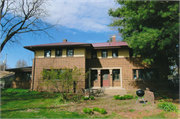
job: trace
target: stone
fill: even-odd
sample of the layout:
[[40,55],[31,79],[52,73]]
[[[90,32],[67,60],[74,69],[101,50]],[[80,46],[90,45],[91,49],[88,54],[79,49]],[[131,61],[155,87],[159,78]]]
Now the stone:
[[144,100],[151,103],[152,104],[154,104],[154,93],[150,91],[147,90],[145,91]]

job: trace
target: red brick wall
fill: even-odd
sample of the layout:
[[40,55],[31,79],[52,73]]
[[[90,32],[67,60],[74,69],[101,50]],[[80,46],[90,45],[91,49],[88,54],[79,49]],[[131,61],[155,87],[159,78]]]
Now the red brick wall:
[[[41,73],[43,70],[44,69],[50,69],[52,67],[56,69],[61,69],[66,67],[67,68],[72,68],[72,69],[76,66],[77,68],[81,68],[85,69],[85,58],[81,57],[61,57],[57,58],[38,58],[34,59],[34,62],[32,63],[35,63],[35,69],[33,64],[32,71],[33,72],[34,70],[34,74],[32,75],[32,79],[34,76],[34,86],[32,85],[33,90],[40,90],[38,91],[46,90],[46,87],[40,85],[41,82],[42,84],[42,78]],[[81,83],[79,83],[77,84],[79,89],[77,90],[81,90],[81,88],[85,88],[85,79],[81,79]],[[32,83],[33,85],[33,82]]]

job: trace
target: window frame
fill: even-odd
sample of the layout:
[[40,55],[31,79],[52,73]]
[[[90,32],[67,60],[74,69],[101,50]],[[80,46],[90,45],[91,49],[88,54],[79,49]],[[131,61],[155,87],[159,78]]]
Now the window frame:
[[[91,57],[92,59],[96,59],[97,57],[97,50],[92,50],[91,53]],[[92,56],[95,55],[95,57]]]
[[[101,51],[101,57],[103,58],[107,58],[108,54],[107,50],[102,50]],[[106,53],[106,57],[103,57],[103,52],[105,51]]]
[[[45,49],[44,52],[44,57],[46,58],[50,58],[51,57],[51,50],[47,49]],[[50,52],[50,56],[48,57],[46,56],[48,55],[46,55],[49,50]]]
[[[158,71],[158,69],[155,69],[152,68],[148,69],[133,69],[133,78],[134,80],[138,79],[139,80],[147,80],[158,79],[159,78],[159,74],[157,73]],[[136,79],[134,77],[135,74],[134,73],[136,73]],[[148,78],[148,74],[150,77],[151,78]]]
[[[74,49],[72,48],[68,48],[67,51],[66,55],[68,56],[66,57],[73,57],[74,55]],[[72,54],[73,52],[73,55],[71,56],[69,56],[68,53],[69,50],[73,50]]]
[[[113,81],[119,81],[120,79],[120,69],[113,69],[112,72],[113,77]],[[115,79],[115,75],[117,75],[118,74],[119,79]],[[115,73],[115,71],[118,71],[118,73]]]
[[[113,58],[117,58],[118,56],[118,49],[112,49],[112,56]],[[113,56],[113,52],[114,50],[116,54],[117,52],[117,56],[115,57]]]
[[[63,50],[61,49],[56,49],[55,52],[55,56],[58,57],[62,57],[62,54]],[[57,51],[60,50],[61,52],[59,56],[57,55]]]

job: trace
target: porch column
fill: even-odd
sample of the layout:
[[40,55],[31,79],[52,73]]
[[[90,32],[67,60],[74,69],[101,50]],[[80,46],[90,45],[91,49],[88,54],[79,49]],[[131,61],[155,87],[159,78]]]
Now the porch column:
[[98,75],[97,73],[98,81],[98,86],[101,87],[101,70],[97,70]]
[[109,69],[109,77],[110,83],[110,87],[113,87],[113,74],[112,69]]
[[91,69],[89,69],[89,89],[91,86]]

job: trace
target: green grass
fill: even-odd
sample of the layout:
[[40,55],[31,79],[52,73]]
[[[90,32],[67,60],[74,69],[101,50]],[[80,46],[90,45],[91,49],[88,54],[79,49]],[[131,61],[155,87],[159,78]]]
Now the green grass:
[[[44,92],[42,93],[34,91],[28,92],[30,90],[26,89],[14,89],[10,88],[8,89],[1,90],[1,118],[74,118],[87,117],[87,115],[83,114],[81,114],[81,115],[76,112],[72,112],[61,110],[61,108],[54,105],[60,95],[59,93],[46,93]],[[59,105],[61,104],[59,101]]]

